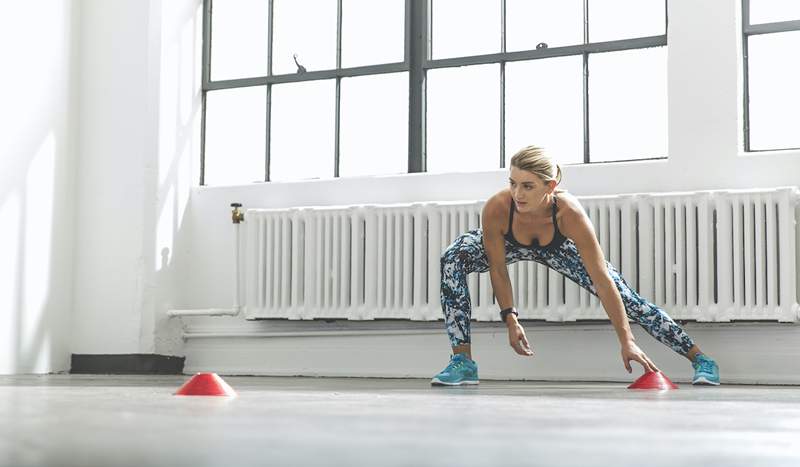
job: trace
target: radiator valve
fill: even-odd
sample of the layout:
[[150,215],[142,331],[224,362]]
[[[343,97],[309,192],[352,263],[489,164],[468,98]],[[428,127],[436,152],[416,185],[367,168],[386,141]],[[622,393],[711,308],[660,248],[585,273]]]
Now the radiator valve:
[[232,203],[231,206],[233,208],[232,213],[232,220],[234,224],[238,224],[243,221],[244,221],[244,214],[240,209],[242,205],[241,203]]

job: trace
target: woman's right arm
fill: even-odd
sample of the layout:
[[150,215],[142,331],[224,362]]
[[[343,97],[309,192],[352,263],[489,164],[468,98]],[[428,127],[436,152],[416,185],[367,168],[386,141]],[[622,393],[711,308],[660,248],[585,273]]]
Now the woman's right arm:
[[[488,260],[490,271],[490,277],[493,290],[498,305],[501,310],[513,307],[513,299],[512,288],[505,260],[505,243],[502,231],[505,209],[499,199],[493,197],[488,200],[484,206],[481,217],[484,247]],[[509,343],[516,353],[526,356],[533,356],[523,328],[514,314],[508,314],[506,320],[509,336]]]
[[505,260],[505,245],[502,231],[503,213],[502,203],[493,196],[486,203],[483,208],[481,218],[484,246],[485,251],[488,259],[490,276],[492,287],[498,306],[502,310],[513,306],[513,298],[511,285]]

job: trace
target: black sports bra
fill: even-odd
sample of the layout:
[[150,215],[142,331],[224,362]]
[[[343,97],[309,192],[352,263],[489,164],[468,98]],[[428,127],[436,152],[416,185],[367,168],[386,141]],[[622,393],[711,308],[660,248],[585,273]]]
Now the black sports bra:
[[513,199],[510,204],[510,213],[507,233],[505,235],[506,239],[513,243],[526,248],[532,248],[532,247],[549,249],[550,248],[554,248],[560,246],[566,238],[560,232],[558,228],[556,219],[557,207],[557,197],[555,194],[553,200],[554,200],[552,212],[552,217],[554,228],[554,233],[553,240],[548,244],[544,246],[540,246],[538,239],[534,239],[532,245],[525,245],[519,242],[514,238],[512,230],[512,225],[515,208],[515,204]]

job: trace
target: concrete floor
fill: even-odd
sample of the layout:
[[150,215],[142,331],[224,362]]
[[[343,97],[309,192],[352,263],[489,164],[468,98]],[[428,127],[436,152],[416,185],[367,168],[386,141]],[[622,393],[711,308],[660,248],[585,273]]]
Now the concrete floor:
[[565,466],[747,466],[800,465],[800,386],[743,386],[697,387],[681,383],[679,391],[629,391],[624,383],[563,383],[482,381],[479,387],[431,388],[428,380],[264,377],[224,377],[238,393],[237,398],[173,396],[175,391],[189,376],[48,375],[44,376],[0,376],[0,463],[4,466],[203,466],[296,465],[489,466],[542,465]]

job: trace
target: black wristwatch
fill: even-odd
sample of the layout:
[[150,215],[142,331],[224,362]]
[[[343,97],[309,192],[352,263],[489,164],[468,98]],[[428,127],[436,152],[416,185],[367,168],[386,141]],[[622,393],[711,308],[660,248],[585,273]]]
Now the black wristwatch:
[[513,314],[518,317],[518,313],[513,306],[509,308],[505,309],[500,312],[500,315],[503,322],[507,322],[507,318],[509,314]]

